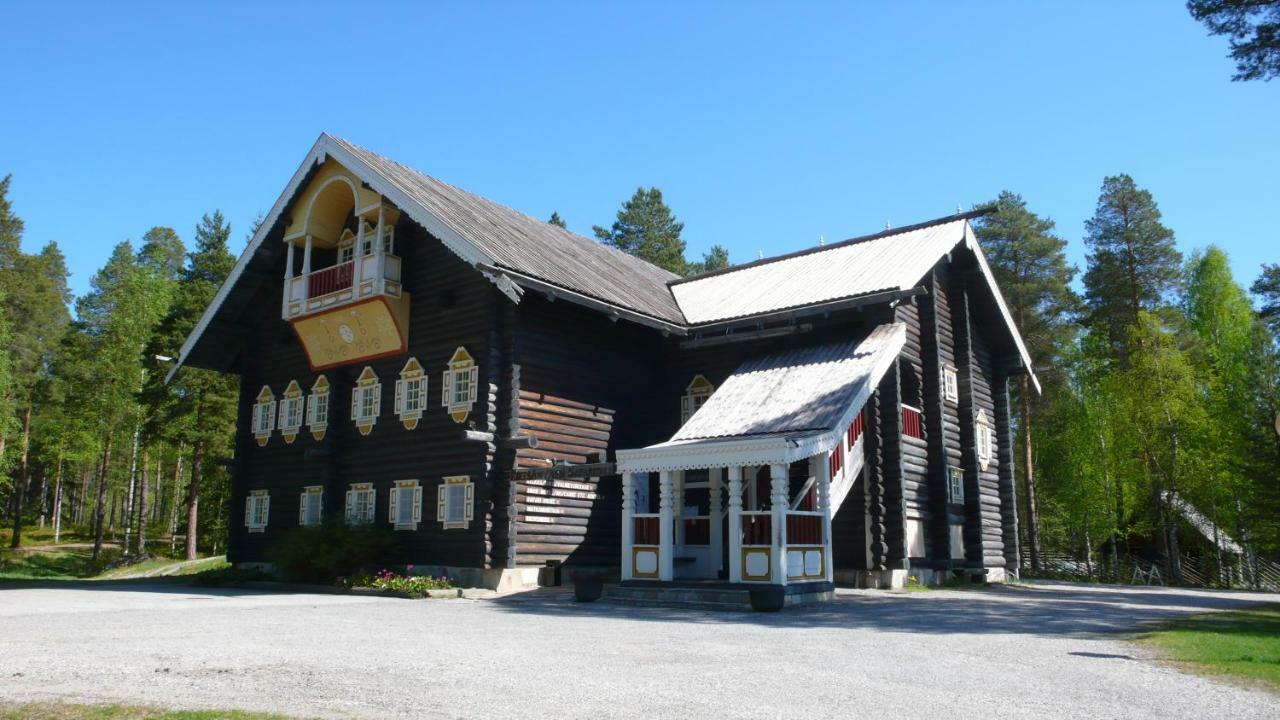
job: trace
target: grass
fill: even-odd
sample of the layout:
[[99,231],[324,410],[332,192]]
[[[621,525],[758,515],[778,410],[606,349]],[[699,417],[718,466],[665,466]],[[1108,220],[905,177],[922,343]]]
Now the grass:
[[[47,524],[43,529],[35,525],[23,525],[21,537],[23,547],[34,547],[54,544],[52,524]],[[59,543],[76,543],[93,542],[93,537],[86,533],[64,527],[60,534]],[[0,529],[0,547],[8,548],[12,537],[12,526],[7,524]]]
[[1280,690],[1280,605],[1265,605],[1245,610],[1198,615],[1169,622],[1142,636],[1141,641],[1159,649],[1172,661],[1185,664],[1202,672],[1233,677],[1263,684],[1274,690]]
[[38,703],[0,707],[0,720],[286,720],[285,716],[238,711],[219,710],[215,711],[176,711],[134,706],[110,705],[91,705],[56,703]]
[[104,566],[118,555],[118,551],[105,549],[97,562],[92,558],[92,547],[78,547],[62,548],[46,546],[42,549],[0,550],[0,580],[65,580],[89,578],[99,574]]
[[94,579],[124,579],[140,577],[156,578],[163,577],[183,577],[231,567],[224,556],[214,556],[196,560],[187,565],[184,561],[167,558],[153,558],[134,564],[110,570],[98,575]]

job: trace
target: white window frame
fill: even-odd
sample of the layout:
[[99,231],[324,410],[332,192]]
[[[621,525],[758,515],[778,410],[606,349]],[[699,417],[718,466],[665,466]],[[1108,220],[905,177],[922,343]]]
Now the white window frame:
[[964,485],[964,476],[963,471],[960,467],[948,466],[948,473],[947,500],[949,504],[963,504],[965,500]]
[[[469,476],[444,477],[438,489],[437,519],[446,530],[453,529],[468,529],[474,516],[474,485]],[[460,514],[453,513],[455,503],[461,503]]]
[[355,257],[356,247],[356,239],[353,233],[348,230],[343,233],[338,246],[337,255],[337,265],[353,261]]
[[305,400],[300,387],[295,379],[288,384],[281,398],[278,402],[277,425],[287,444],[293,442],[302,426],[303,420]]
[[945,400],[952,403],[958,403],[959,398],[958,387],[958,373],[956,367],[949,365],[945,365],[942,370],[943,392]]
[[[303,527],[320,525],[323,521],[323,486],[307,486],[300,492],[299,509],[299,526]],[[310,516],[313,504],[315,511],[313,520]]]
[[370,366],[366,366],[359,377],[352,391],[351,404],[351,414],[352,420],[362,435],[368,435],[376,423],[381,410],[381,384]]
[[681,399],[681,425],[685,424],[706,402],[714,394],[715,388],[702,374],[695,376],[686,389]]
[[249,533],[264,533],[269,521],[269,505],[270,501],[269,490],[251,490],[246,498],[245,517],[245,525]]
[[980,409],[975,418],[975,449],[980,468],[985,471],[994,457],[994,433],[985,409]]
[[375,520],[376,504],[376,493],[371,483],[352,483],[346,494],[345,517],[347,525],[363,525],[370,524]]
[[[421,519],[422,497],[422,489],[418,480],[401,480],[394,483],[389,489],[388,520],[395,530],[417,530]],[[412,503],[412,510],[402,519],[399,514],[405,500]]]
[[411,357],[406,362],[395,385],[394,411],[406,429],[415,429],[427,406],[427,396],[428,386],[426,373],[416,357]]
[[252,432],[259,446],[266,446],[275,428],[276,403],[274,395],[268,386],[264,385],[260,391],[253,406],[251,422]]
[[306,425],[316,441],[323,439],[327,428],[329,412],[330,388],[326,375],[320,375],[312,387],[306,403]]
[[478,366],[465,347],[459,346],[455,351],[442,377],[442,406],[446,408],[456,422],[464,422],[478,398]]

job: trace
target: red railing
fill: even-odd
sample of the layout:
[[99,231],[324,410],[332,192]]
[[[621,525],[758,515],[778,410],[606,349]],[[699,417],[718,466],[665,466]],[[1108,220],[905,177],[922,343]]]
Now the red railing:
[[634,532],[633,545],[660,545],[660,522],[658,517],[634,517]]
[[710,522],[709,518],[682,518],[684,545],[701,546],[710,545]]
[[844,456],[844,451],[842,446],[837,444],[830,455],[829,460],[830,477],[835,478],[839,473],[843,466]]
[[864,411],[860,411],[846,431],[848,448],[852,448],[860,438],[864,430]]
[[923,439],[923,435],[922,414],[920,410],[906,405],[901,405],[901,411],[903,430],[903,434],[912,437],[919,439]]
[[822,545],[822,518],[818,515],[809,515],[787,514],[787,545]]
[[308,297],[313,298],[351,288],[353,283],[354,273],[354,261],[350,261],[328,268],[310,273],[307,277],[308,285]]
[[772,545],[772,537],[771,516],[767,514],[754,515],[742,514],[742,545]]

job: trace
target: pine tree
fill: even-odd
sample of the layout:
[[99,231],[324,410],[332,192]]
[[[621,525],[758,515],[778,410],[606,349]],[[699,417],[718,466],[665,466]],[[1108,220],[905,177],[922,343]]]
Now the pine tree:
[[1261,274],[1250,287],[1250,291],[1260,299],[1261,303],[1259,313],[1260,318],[1264,321],[1280,341],[1280,264],[1263,264]]
[[[1024,339],[1036,368],[1054,368],[1059,351],[1068,344],[1075,332],[1073,317],[1079,302],[1069,285],[1076,271],[1065,258],[1066,242],[1054,234],[1055,223],[1028,210],[1022,196],[1004,190],[996,200],[983,206],[993,211],[978,222],[975,231],[989,260],[997,282]],[[1037,402],[1027,374],[1019,377],[1018,394],[1026,510],[1024,526],[1027,534],[1027,548],[1032,569],[1039,572],[1041,552],[1033,434],[1033,407]]]
[[1236,81],[1261,79],[1269,80],[1280,75],[1280,0],[1188,0],[1187,6],[1193,17],[1205,25],[1213,35],[1227,35],[1230,39],[1231,56],[1236,62],[1236,73],[1232,79]]
[[1084,276],[1085,294],[1090,324],[1105,327],[1113,347],[1113,358],[1128,360],[1127,339],[1141,312],[1155,312],[1163,305],[1180,276],[1181,255],[1175,247],[1173,231],[1163,225],[1160,211],[1150,192],[1138,187],[1130,176],[1122,174],[1104,180],[1094,216],[1086,222],[1085,245],[1089,248],[1088,268]]
[[662,192],[654,186],[646,190],[641,187],[624,204],[611,228],[607,229],[600,226],[594,226],[593,231],[597,239],[606,244],[638,257],[676,274],[684,274],[686,266],[684,255],[686,244],[680,236],[684,226],[675,217],[663,199]]
[[552,225],[562,228],[567,228],[567,225],[557,211],[554,210],[547,222]]
[[690,276],[722,269],[729,267],[730,263],[728,250],[720,245],[716,244],[705,254],[700,262],[687,263],[684,274]]

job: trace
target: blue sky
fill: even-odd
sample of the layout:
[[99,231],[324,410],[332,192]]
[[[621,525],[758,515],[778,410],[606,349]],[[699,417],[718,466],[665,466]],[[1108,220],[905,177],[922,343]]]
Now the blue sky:
[[70,259],[73,289],[81,293],[114,244],[159,224],[175,227],[188,242],[201,214],[220,207],[232,222],[237,253],[254,216],[269,209],[319,132],[325,129],[425,172],[539,217],[557,209],[575,232],[610,223],[620,203],[640,185],[658,185],[681,220],[693,259],[713,243],[726,245],[737,262],[782,252],[943,215],[1012,189],[1057,222],[1074,262],[1084,266],[1083,221],[1092,214],[1103,176],[1125,171],[1153,192],[1184,251],[1216,242],[1231,254],[1239,281],[1251,283],[1261,262],[1280,262],[1277,122],[1280,117],[1280,83],[1232,83],[1225,39],[1208,37],[1179,2],[789,4],[644,2],[634,9],[585,3],[251,4],[247,3],[67,4],[47,2],[0,5],[5,108],[0,114],[0,173],[14,174],[10,198],[27,225],[27,248],[57,239]]

